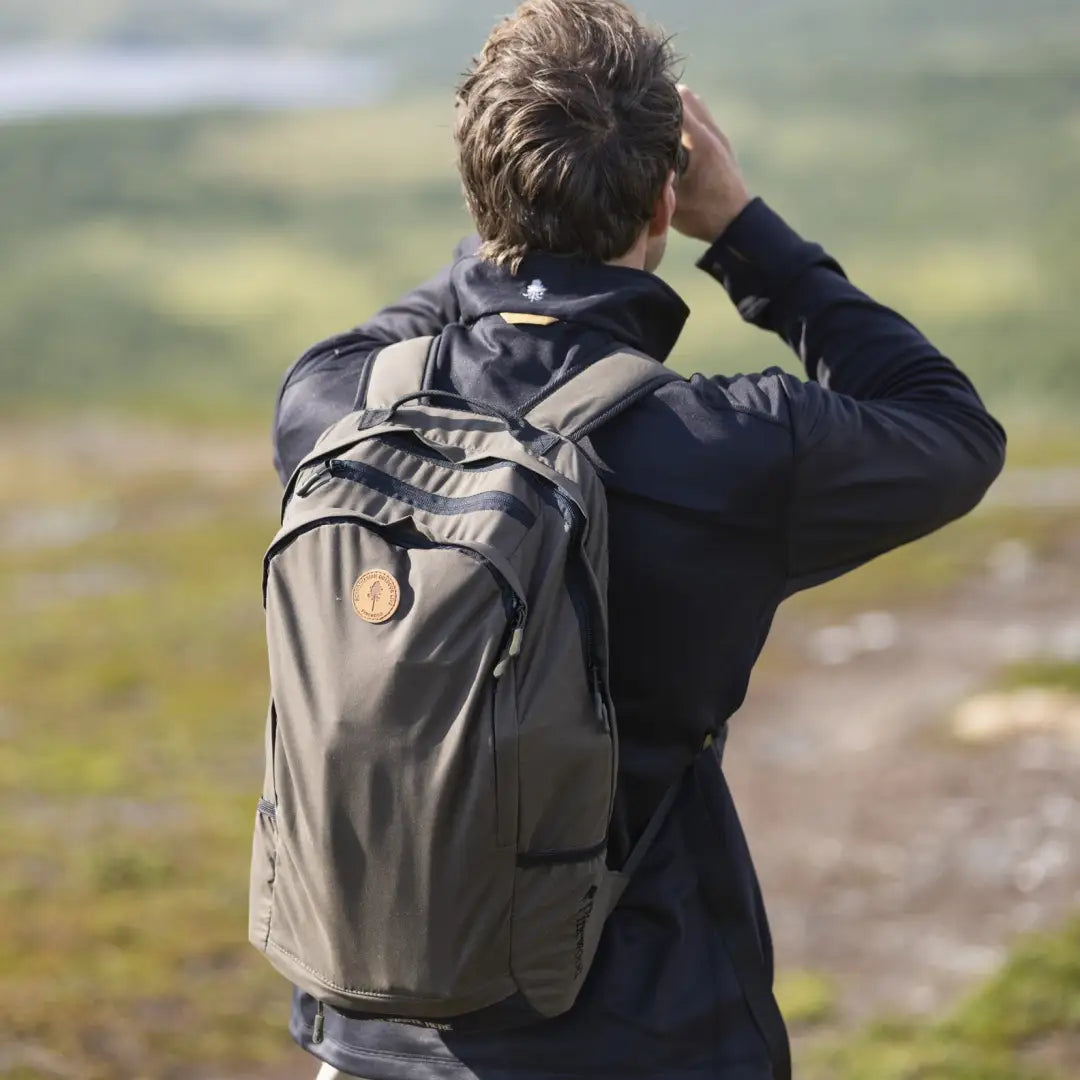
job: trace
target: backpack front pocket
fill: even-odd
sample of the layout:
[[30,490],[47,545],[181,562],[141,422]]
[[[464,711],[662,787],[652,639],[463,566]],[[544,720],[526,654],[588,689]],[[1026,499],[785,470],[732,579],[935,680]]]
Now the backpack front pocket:
[[272,913],[266,944],[272,960],[297,984],[326,1001],[396,1016],[458,1015],[499,1002],[515,992],[510,972],[510,916],[513,895],[517,796],[514,692],[507,659],[519,643],[525,603],[488,559],[455,546],[416,542],[361,521],[332,520],[305,530],[274,554],[266,579],[270,664],[278,724],[274,760],[276,859]]

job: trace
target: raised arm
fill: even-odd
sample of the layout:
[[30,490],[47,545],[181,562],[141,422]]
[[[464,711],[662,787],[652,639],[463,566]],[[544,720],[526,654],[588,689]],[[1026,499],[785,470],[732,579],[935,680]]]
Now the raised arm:
[[778,334],[803,360],[809,383],[775,371],[762,378],[773,386],[761,388],[791,431],[792,468],[787,513],[789,592],[833,578],[879,554],[921,536],[972,510],[1004,466],[1005,432],[985,408],[968,378],[903,317],[858,290],[820,246],[804,241],[759,199],[748,203],[728,144],[697,99],[689,96],[686,123],[696,136],[685,213],[700,239],[720,235],[698,265],[722,282],[746,321]]

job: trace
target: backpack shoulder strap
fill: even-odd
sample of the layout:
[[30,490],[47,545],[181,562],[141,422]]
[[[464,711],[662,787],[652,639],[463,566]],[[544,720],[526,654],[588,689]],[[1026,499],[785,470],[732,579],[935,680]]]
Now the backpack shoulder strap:
[[640,353],[618,352],[596,361],[546,396],[525,414],[525,418],[531,425],[560,435],[572,441],[582,439],[602,424],[612,419],[659,386],[682,378],[658,362]]
[[401,398],[424,389],[424,385],[429,355],[435,337],[427,336],[396,343],[381,349],[369,362],[366,391],[361,406],[370,410],[391,408]]

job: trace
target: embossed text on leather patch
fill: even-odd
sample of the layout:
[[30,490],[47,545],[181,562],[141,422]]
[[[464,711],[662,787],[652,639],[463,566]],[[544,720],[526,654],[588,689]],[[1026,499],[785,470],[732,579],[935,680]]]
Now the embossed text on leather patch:
[[354,584],[351,595],[354,608],[358,615],[369,623],[378,624],[388,621],[397,611],[400,601],[400,590],[397,580],[388,572],[381,570],[371,570],[361,575]]

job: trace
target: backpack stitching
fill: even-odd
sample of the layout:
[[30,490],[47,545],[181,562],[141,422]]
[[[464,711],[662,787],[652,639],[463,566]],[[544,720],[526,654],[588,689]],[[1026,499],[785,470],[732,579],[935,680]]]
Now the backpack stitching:
[[397,999],[410,997],[418,1001],[426,1001],[431,999],[418,995],[410,995],[400,991],[393,993],[382,992],[366,988],[343,985],[333,982],[329,976],[305,962],[300,958],[277,942],[268,938],[268,945],[292,960],[300,967],[318,978],[327,988],[344,993],[354,993],[381,999]]
[[635,389],[613,404],[601,414],[581,427],[568,433],[565,437],[576,443],[580,439],[585,437],[622,412],[627,410],[642,399],[669,382],[677,381],[679,377],[668,372],[659,374],[649,382]]

